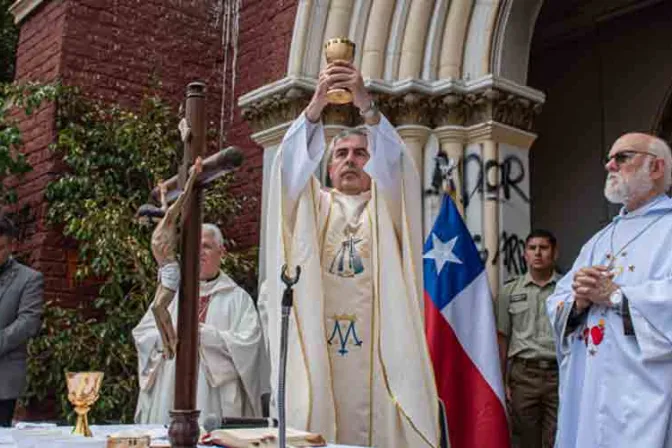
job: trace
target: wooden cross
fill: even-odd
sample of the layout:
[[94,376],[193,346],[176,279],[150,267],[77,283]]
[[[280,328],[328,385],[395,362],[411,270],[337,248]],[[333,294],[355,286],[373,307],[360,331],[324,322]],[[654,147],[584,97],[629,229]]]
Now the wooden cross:
[[[196,396],[198,376],[199,310],[199,282],[200,266],[199,257],[201,241],[202,211],[202,191],[216,179],[242,164],[242,155],[237,149],[229,148],[203,160],[203,169],[196,182],[192,193],[186,200],[182,214],[180,271],[181,275],[178,300],[177,342],[174,400],[174,408],[170,415],[169,437],[172,448],[195,448],[198,442],[199,432],[198,418],[200,411],[196,409]],[[205,83],[193,82],[187,86],[185,116],[186,126],[183,161],[178,174],[167,181],[167,197],[169,201],[174,200],[183,188],[187,178],[189,168],[197,158],[205,153],[206,139],[205,92]],[[159,193],[156,188],[152,193],[156,198]]]

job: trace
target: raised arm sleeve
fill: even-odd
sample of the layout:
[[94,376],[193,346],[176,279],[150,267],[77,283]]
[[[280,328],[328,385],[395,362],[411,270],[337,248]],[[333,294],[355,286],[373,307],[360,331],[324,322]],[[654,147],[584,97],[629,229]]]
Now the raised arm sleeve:
[[282,167],[282,183],[287,201],[291,204],[295,204],[300,194],[319,165],[325,151],[324,131],[321,123],[311,123],[303,112],[292,124],[284,137],[281,145]]
[[[397,231],[401,228],[402,210],[402,202],[403,178],[412,179],[412,182],[420,182],[417,170],[401,138],[392,124],[381,113],[381,119],[378,125],[367,125],[369,150],[372,156],[364,168],[376,184],[377,189],[382,195],[391,214]],[[416,198],[410,198],[406,200],[413,200]],[[403,174],[408,170],[408,175]]]

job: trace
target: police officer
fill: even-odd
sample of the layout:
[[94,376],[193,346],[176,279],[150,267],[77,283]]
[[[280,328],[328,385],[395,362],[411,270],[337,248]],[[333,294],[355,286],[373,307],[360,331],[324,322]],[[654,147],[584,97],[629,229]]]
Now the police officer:
[[514,438],[521,448],[553,448],[556,427],[558,398],[558,368],[552,331],[546,311],[546,300],[553,292],[557,281],[560,277],[555,270],[557,255],[556,238],[548,231],[539,229],[531,232],[526,238],[524,256],[529,271],[524,275],[513,278],[506,282],[498,298],[497,313],[499,347]]

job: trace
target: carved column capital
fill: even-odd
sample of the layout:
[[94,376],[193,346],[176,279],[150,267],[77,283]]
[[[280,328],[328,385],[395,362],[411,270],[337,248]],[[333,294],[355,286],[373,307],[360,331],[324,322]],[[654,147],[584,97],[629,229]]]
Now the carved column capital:
[[379,96],[380,108],[390,121],[397,126],[410,125],[431,126],[432,104],[431,95],[411,91],[398,95],[387,94]]
[[542,106],[541,103],[535,102],[514,93],[508,92],[493,88],[488,88],[481,91],[470,94],[466,97],[472,109],[470,119],[468,124],[473,124],[493,121],[516,128],[527,131],[532,131],[535,118],[541,111]]
[[467,97],[463,94],[455,92],[449,92],[449,93],[439,96],[433,98],[432,107],[433,124],[437,127],[452,126],[464,126],[469,118],[471,106],[467,100]]
[[322,114],[322,120],[325,125],[329,125],[345,127],[354,127],[364,121],[360,116],[357,109],[350,104],[339,105],[333,104],[329,104],[324,110]]
[[270,148],[278,146],[281,142],[286,132],[289,128],[291,124],[291,121],[287,121],[271,128],[262,130],[254,133],[250,136],[256,143],[265,148]]
[[[489,76],[475,81],[445,81],[427,82],[414,80],[401,82],[370,81],[367,85],[381,111],[395,126],[416,125],[431,127],[460,126],[465,127],[494,122],[524,131],[532,131],[535,117],[540,113],[544,98],[542,93],[523,86],[518,86],[508,81]],[[272,128],[295,119],[306,107],[314,90],[315,80],[289,77],[244,95],[239,102],[245,118],[255,131]],[[329,105],[324,112],[322,121],[326,124],[352,127],[364,122],[355,107],[348,105]]]
[[277,92],[250,103],[242,106],[242,116],[250,125],[253,131],[257,132],[273,128],[284,123],[292,121],[299,116],[309,103],[311,92],[298,87],[291,87],[283,91]]

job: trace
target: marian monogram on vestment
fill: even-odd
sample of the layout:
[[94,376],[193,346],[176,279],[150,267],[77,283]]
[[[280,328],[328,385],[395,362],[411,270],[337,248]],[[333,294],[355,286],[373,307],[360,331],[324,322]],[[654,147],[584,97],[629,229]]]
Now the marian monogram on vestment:
[[355,315],[336,315],[331,318],[335,324],[327,341],[329,346],[338,344],[339,347],[338,352],[341,356],[345,356],[349,351],[348,347],[361,347],[363,343],[357,335],[356,323],[357,319]]
[[329,262],[329,273],[343,277],[353,277],[364,272],[364,264],[362,258],[368,256],[368,249],[366,241],[361,232],[361,221],[355,225],[351,224],[346,224],[340,243],[327,248],[327,255]]

